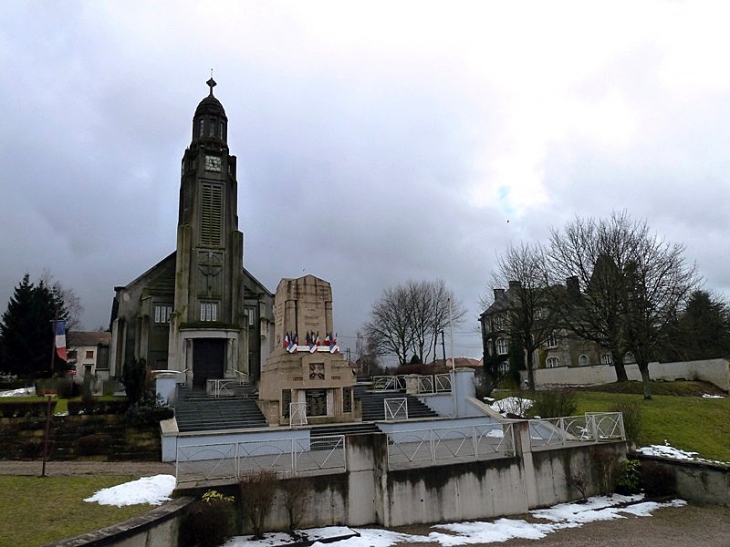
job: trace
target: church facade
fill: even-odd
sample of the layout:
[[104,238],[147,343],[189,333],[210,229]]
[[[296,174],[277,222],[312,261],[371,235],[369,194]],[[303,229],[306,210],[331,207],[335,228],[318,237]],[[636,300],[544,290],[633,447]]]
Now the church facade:
[[133,359],[144,359],[149,367],[156,370],[168,369],[185,373],[188,385],[204,388],[209,380],[231,378],[254,383],[260,377],[261,367],[273,348],[273,294],[243,267],[243,233],[238,229],[236,162],[227,145],[228,121],[223,107],[213,93],[215,83],[212,78],[207,82],[211,92],[199,104],[193,117],[192,140],[182,158],[176,250],[127,285],[115,287],[111,318],[110,375],[120,378],[123,367]]

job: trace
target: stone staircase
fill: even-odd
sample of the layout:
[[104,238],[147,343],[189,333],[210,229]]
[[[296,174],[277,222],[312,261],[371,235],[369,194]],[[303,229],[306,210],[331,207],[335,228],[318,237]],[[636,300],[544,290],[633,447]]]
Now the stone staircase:
[[174,407],[179,432],[211,430],[245,429],[252,428],[267,427],[267,423],[257,404],[257,397],[252,386],[235,384],[228,387],[228,394],[215,397],[199,390],[193,390],[185,386],[178,386],[177,396]]

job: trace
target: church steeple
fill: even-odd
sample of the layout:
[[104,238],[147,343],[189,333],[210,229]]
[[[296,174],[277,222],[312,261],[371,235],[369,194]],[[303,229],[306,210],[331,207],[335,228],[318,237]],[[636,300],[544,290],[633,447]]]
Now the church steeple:
[[202,100],[196,109],[193,121],[193,135],[191,145],[203,142],[210,142],[225,146],[227,138],[227,118],[223,106],[213,94],[213,89],[217,84],[212,77],[206,82],[210,89],[209,95]]

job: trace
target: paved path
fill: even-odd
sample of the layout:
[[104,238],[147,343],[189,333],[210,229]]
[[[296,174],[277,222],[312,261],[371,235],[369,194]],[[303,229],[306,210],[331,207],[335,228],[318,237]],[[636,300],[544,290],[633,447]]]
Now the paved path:
[[[140,477],[161,474],[175,475],[175,464],[151,461],[139,462],[132,462],[128,461],[118,462],[76,461],[48,461],[46,465],[46,476],[94,475],[117,475],[122,476],[126,475]],[[10,461],[2,460],[0,464],[0,475],[40,476],[42,471],[42,461]]]
[[[500,543],[480,544],[475,542],[468,547],[730,547],[730,507],[689,505],[684,507],[658,509],[649,517],[637,517],[629,515],[625,518],[608,521],[588,523],[579,528],[559,530],[539,540],[515,539]],[[427,535],[433,528],[416,526],[398,529],[409,533]],[[396,547],[438,547],[438,543],[399,543]],[[531,520],[529,516],[515,516],[510,518]]]

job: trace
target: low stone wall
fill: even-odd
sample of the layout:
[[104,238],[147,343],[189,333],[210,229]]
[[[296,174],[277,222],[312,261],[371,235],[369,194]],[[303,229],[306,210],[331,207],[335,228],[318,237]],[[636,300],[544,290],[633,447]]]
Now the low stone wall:
[[642,461],[651,461],[663,467],[676,478],[676,492],[678,496],[693,503],[730,506],[730,464],[676,460],[640,454],[632,455]]
[[86,534],[47,545],[46,547],[99,547],[103,546],[116,547],[169,547],[178,545],[178,539],[181,521],[184,515],[186,507],[193,502],[193,498],[185,497],[173,500],[144,514],[119,524]]
[[[723,359],[666,363],[653,362],[648,365],[651,379],[657,381],[696,380],[712,383],[724,391],[730,391],[730,361]],[[553,385],[592,385],[616,382],[616,374],[613,365],[593,365],[574,367],[560,367],[541,369],[536,369],[534,373],[536,388]],[[634,364],[625,365],[629,380],[640,381],[641,377],[638,365]]]
[[[115,460],[159,461],[161,456],[161,442],[158,428],[132,428],[125,424],[123,415],[77,415],[75,416],[54,416],[51,423],[49,441],[49,459],[54,461],[73,460],[86,457],[100,461]],[[45,418],[23,417],[19,418],[0,418],[0,460],[35,459],[42,457],[45,426],[46,422]]]

